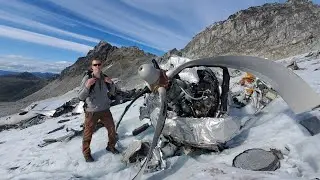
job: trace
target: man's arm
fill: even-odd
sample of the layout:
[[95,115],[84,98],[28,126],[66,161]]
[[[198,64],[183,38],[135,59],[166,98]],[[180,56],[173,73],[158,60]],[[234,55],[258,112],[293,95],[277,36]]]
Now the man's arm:
[[109,84],[110,88],[109,91],[110,95],[114,96],[115,94],[116,88],[114,82],[110,83]]
[[108,94],[112,96],[114,96],[116,92],[115,93],[116,89],[114,82],[111,80],[111,78],[105,74],[103,74],[105,83],[107,83],[108,90]]
[[86,87],[86,83],[88,79],[88,78],[87,74],[82,80],[79,91],[78,92],[78,98],[83,101],[88,97],[89,93],[89,88]]

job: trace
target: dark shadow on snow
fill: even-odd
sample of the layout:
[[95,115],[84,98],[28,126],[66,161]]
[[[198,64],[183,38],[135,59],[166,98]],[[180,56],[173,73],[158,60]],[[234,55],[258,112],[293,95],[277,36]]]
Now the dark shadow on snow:
[[304,134],[307,134],[313,136],[320,133],[320,120],[319,113],[314,114],[311,112],[316,112],[314,111],[310,111],[298,114],[299,115],[295,115],[293,112],[287,111],[286,110],[286,114],[289,116],[299,124],[299,127]]
[[109,152],[104,148],[98,151],[93,153],[92,155],[95,161],[98,161],[99,159],[99,158],[108,153],[112,153],[110,152]]
[[180,156],[176,162],[177,163],[172,164],[168,164],[169,168],[162,171],[153,175],[146,179],[149,180],[161,180],[174,174],[180,169],[181,169],[188,160],[189,158],[188,156],[184,155],[185,156]]

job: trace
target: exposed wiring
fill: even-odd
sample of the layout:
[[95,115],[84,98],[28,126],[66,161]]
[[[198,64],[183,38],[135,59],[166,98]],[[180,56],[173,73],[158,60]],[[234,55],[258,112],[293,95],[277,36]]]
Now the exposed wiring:
[[185,95],[194,100],[201,100],[205,98],[207,96],[204,96],[205,90],[203,93],[201,97],[197,98],[194,97],[187,93],[182,87],[178,86],[183,92]]

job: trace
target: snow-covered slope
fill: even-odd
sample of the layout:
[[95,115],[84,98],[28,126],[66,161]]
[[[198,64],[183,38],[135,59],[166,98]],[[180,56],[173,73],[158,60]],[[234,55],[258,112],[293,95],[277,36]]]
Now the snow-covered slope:
[[[295,115],[281,98],[277,98],[262,111],[252,128],[242,134],[229,143],[230,148],[218,153],[203,154],[198,156],[179,156],[167,159],[168,165],[167,170],[146,174],[142,177],[149,179],[245,179],[310,179],[320,178],[320,134],[313,136],[298,122],[312,116],[320,117],[320,111],[316,110],[299,115]],[[83,114],[73,116],[69,113],[56,118],[48,117],[44,123],[21,130],[14,129],[0,132],[0,179],[115,179],[131,179],[137,172],[137,167],[121,163],[121,155],[114,155],[104,150],[107,144],[107,131],[103,128],[99,129],[93,136],[91,148],[95,162],[87,163],[83,160],[81,149],[82,140],[80,136],[66,142],[57,142],[41,148],[37,146],[46,138],[54,138],[66,134],[65,129],[50,134],[46,133],[62,125],[57,123],[60,120],[71,119],[63,124],[69,128],[79,129],[84,120]],[[268,150],[272,148],[279,149],[284,155],[280,169],[270,172],[255,172],[232,167],[232,159],[245,150],[252,148],[262,148]],[[143,99],[139,98],[129,110],[119,128],[120,142],[121,146],[126,147],[135,139],[150,139],[153,132],[152,128],[137,136],[131,136],[131,131],[146,122],[139,121],[139,106],[143,104]],[[296,57],[299,66],[306,69],[294,71],[300,76],[313,88],[320,94],[320,70],[314,70],[320,67],[320,59],[305,58],[304,56]],[[55,107],[73,98],[75,94],[71,92],[63,96],[54,98],[49,101],[36,102],[38,107]],[[128,102],[111,108],[115,121],[118,120]],[[289,63],[289,59],[278,62],[285,65]]]

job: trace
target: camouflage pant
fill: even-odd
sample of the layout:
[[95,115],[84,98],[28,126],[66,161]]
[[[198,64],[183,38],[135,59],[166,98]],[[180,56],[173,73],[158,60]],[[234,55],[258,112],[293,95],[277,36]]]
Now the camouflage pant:
[[115,126],[112,115],[109,109],[104,111],[96,112],[85,112],[85,118],[84,129],[82,147],[83,154],[85,157],[91,154],[90,145],[92,137],[93,134],[98,120],[100,119],[101,122],[107,130],[108,132],[108,139],[109,137],[108,147],[114,147],[116,143],[116,137]]

